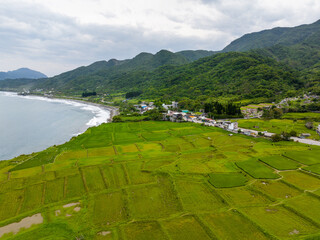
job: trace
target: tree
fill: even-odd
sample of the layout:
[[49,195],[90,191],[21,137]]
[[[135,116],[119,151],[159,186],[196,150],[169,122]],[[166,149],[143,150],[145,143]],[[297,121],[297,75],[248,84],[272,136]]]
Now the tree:
[[119,116],[117,115],[112,118],[112,122],[122,122],[122,118]]
[[274,142],[278,142],[283,140],[280,134],[276,134],[272,135],[271,139],[273,143]]

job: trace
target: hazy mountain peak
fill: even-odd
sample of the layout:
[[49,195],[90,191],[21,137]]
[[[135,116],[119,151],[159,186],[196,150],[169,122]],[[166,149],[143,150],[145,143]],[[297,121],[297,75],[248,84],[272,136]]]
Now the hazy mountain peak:
[[33,79],[46,78],[48,77],[44,74],[40,72],[26,68],[19,68],[19,69],[11,71],[5,72],[0,72],[0,80],[9,79],[18,79],[22,78]]

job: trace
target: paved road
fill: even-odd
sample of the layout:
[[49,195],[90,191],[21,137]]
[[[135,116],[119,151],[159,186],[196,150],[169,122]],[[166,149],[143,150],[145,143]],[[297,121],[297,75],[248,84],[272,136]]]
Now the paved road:
[[303,139],[296,137],[291,137],[290,139],[294,140],[293,141],[302,143],[311,145],[315,145],[320,146],[320,141],[313,140],[307,139]]

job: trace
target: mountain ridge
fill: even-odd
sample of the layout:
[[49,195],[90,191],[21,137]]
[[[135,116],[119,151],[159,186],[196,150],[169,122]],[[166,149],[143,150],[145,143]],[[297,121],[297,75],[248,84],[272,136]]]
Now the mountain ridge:
[[44,74],[38,71],[32,70],[28,68],[19,68],[19,69],[11,71],[5,72],[0,72],[0,80],[11,79],[23,79],[21,78],[34,79],[46,78],[48,77]]

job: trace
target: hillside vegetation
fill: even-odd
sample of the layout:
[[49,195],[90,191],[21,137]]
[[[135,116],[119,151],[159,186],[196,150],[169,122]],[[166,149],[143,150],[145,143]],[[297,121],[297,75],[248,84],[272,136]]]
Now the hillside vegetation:
[[[315,239],[320,237],[320,185],[319,158],[320,148],[289,142],[272,143],[264,139],[257,139],[236,134],[230,137],[224,130],[187,123],[154,122],[146,122],[105,124],[89,129],[83,134],[62,145],[52,147],[42,152],[18,157],[10,161],[0,162],[0,238],[13,240],[22,239],[125,239],[129,240],[154,239],[235,239],[287,239],[292,238]],[[26,225],[27,221],[36,223],[32,226]],[[20,227],[14,223],[20,222]],[[17,231],[15,235],[10,231]]]
[[[147,60],[150,56],[147,54],[141,54],[132,60],[124,63],[111,60],[108,62],[98,62],[87,67],[83,67],[40,82],[36,82],[33,88],[61,91],[70,94],[89,90],[91,91],[112,93],[115,92],[126,92],[137,91],[142,92],[141,98],[153,98],[162,97],[179,100],[184,97],[193,99],[202,96],[230,96],[242,98],[269,97],[291,90],[295,90],[300,88],[304,85],[299,79],[296,72],[278,63],[270,58],[263,57],[254,53],[223,53],[200,59],[188,64],[172,63],[173,59],[169,57],[170,61],[157,58],[151,61]],[[136,58],[145,60],[146,64],[137,63]],[[171,54],[163,52],[164,55]],[[164,65],[156,68],[157,65]]]

